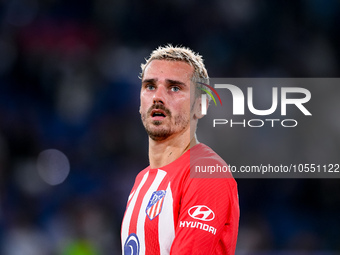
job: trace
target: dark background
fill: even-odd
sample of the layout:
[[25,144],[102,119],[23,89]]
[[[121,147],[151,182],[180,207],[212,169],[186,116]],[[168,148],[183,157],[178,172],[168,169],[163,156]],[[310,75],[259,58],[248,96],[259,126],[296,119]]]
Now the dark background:
[[[147,137],[141,123],[138,111],[140,82],[138,78],[140,65],[155,47],[169,43],[187,46],[203,55],[210,77],[338,77],[340,53],[340,2],[336,0],[273,1],[237,0],[187,1],[173,0],[159,1],[147,0],[141,1],[71,0],[67,1],[49,0],[0,0],[0,253],[6,255],[27,254],[37,255],[120,254],[120,226],[127,198],[136,174],[147,165]],[[334,179],[238,179],[241,214],[237,254],[290,254],[302,252],[309,254],[337,254],[340,250],[340,180]],[[58,149],[68,157],[71,166],[69,175],[63,183],[53,186],[44,183],[37,173],[36,164],[39,153],[50,148]],[[330,140],[323,141],[324,147],[319,148],[308,142],[308,138],[320,134],[301,130],[306,139],[298,140],[300,149],[311,148],[317,154],[338,153],[340,141],[340,126],[336,113],[332,123],[324,123],[332,128],[333,135]],[[267,140],[266,134],[260,133],[253,143],[244,144],[245,148]],[[337,97],[329,87],[325,87],[324,100]]]

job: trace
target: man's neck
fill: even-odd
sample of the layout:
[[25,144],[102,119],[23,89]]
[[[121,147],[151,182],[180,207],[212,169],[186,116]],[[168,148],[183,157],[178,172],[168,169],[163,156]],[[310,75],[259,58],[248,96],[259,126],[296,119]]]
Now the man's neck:
[[194,134],[191,138],[189,134],[183,134],[175,138],[172,138],[161,141],[155,141],[149,138],[149,155],[150,167],[153,169],[162,167],[169,164],[177,159],[192,147],[198,143],[196,136]]

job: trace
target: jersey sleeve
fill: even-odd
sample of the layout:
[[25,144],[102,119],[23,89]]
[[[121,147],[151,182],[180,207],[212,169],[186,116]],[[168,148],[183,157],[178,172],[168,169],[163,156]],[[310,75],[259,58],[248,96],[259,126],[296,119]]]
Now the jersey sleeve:
[[192,178],[188,177],[184,183],[182,191],[183,192],[180,207],[177,226],[175,228],[175,237],[172,245],[170,254],[174,255],[181,254],[179,255],[193,254],[197,255],[202,254],[206,255],[213,254],[234,254],[235,252],[238,231],[239,213],[239,207],[236,181],[232,178]]

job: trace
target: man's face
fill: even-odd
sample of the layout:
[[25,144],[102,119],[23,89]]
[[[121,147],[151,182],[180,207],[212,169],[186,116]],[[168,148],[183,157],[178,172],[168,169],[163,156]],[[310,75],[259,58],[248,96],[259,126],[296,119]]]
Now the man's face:
[[189,97],[194,95],[194,88],[191,88],[191,79],[194,70],[192,66],[184,62],[180,61],[153,60],[146,67],[142,81],[141,96],[141,102],[140,111],[143,124],[150,138],[156,141],[164,140],[173,135],[182,133],[190,128],[190,120],[193,115],[190,112],[193,104]]

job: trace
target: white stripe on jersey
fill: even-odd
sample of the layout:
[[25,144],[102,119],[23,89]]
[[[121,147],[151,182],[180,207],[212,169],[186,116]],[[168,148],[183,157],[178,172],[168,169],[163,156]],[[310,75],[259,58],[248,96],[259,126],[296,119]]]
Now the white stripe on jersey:
[[122,240],[122,251],[124,251],[124,243],[128,236],[129,231],[129,227],[133,210],[135,205],[140,191],[142,187],[148,178],[149,172],[147,172],[143,177],[143,178],[136,190],[133,194],[132,197],[131,201],[127,209],[123,220],[122,227],[122,234],[121,232]]
[[170,182],[169,184],[166,191],[166,195],[164,199],[162,211],[159,215],[158,231],[159,235],[160,253],[162,255],[166,255],[170,254],[170,252],[171,246],[175,236],[174,220],[173,215],[173,198],[170,186]]
[[157,189],[167,173],[165,171],[158,169],[157,174],[153,182],[147,192],[146,192],[142,202],[140,210],[138,215],[137,226],[136,234],[137,234],[140,244],[140,255],[144,255],[145,253],[145,233],[144,228],[146,217],[146,213],[145,211],[152,194],[155,191],[157,191]]
[[135,190],[129,195],[128,199],[128,203],[130,200],[133,196],[136,190]]

